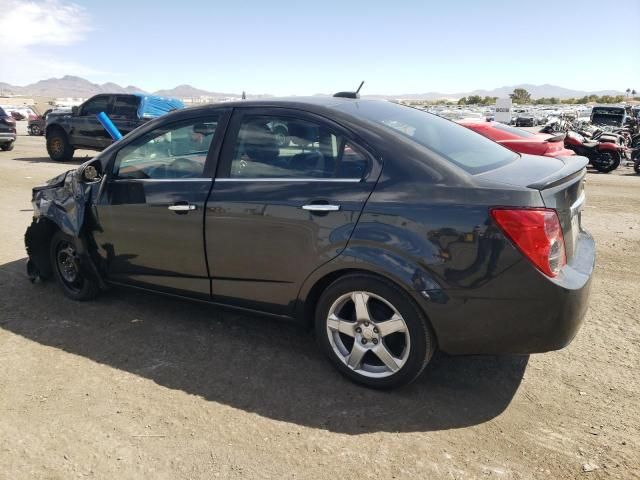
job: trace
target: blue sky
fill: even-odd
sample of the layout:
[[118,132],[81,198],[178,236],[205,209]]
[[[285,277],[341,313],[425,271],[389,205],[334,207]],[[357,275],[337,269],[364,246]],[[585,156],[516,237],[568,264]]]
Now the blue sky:
[[435,91],[450,93],[522,83],[547,83],[584,90],[640,88],[640,27],[622,31],[625,26],[640,25],[640,0],[558,1],[553,2],[480,0],[418,1],[403,0],[387,1],[210,1],[198,0],[160,1],[0,0],[0,44],[14,50],[13,55],[0,61],[0,81],[21,85],[45,78],[72,73],[99,82],[112,81],[122,85],[132,84],[151,91],[186,83],[211,91],[286,94],[310,94],[355,88],[362,79],[366,80],[366,93],[402,94]]

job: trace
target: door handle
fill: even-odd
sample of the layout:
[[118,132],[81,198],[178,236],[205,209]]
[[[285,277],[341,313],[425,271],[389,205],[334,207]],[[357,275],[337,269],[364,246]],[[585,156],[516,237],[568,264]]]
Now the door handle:
[[186,212],[196,210],[196,205],[190,204],[174,204],[176,205],[172,205],[168,206],[168,209],[173,211],[180,212]]
[[340,211],[340,205],[322,204],[308,204],[302,206],[302,209],[313,212],[323,212]]

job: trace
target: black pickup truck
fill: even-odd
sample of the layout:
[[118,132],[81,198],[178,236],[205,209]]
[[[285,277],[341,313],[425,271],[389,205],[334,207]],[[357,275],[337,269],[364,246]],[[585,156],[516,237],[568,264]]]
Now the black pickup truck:
[[72,160],[75,149],[103,150],[112,143],[112,139],[97,119],[96,115],[101,112],[105,112],[109,116],[121,133],[125,135],[147,121],[171,111],[185,107],[180,100],[143,94],[99,94],[92,97],[79,106],[73,107],[71,112],[59,113],[51,112],[46,119],[45,131],[47,151],[52,160],[62,162]]

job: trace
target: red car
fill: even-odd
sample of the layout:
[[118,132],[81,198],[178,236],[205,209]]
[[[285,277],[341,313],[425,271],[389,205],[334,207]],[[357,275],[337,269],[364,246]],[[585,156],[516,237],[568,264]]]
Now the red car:
[[475,120],[460,120],[458,123],[518,153],[548,156],[556,157],[576,155],[573,151],[564,148],[564,135],[555,136],[541,133],[534,133],[497,122],[491,122]]

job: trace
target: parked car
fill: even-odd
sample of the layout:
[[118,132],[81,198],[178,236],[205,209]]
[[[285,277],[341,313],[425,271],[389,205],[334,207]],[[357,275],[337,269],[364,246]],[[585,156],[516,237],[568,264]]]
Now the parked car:
[[61,113],[69,113],[71,109],[47,109],[42,116],[37,115],[33,118],[29,118],[28,124],[27,131],[29,135],[35,136],[39,136],[44,135],[45,129],[46,119],[48,115],[52,112]]
[[553,157],[561,157],[575,155],[574,151],[564,148],[564,135],[554,135],[542,133],[534,133],[508,125],[497,122],[482,122],[470,120],[463,120],[458,123],[518,153],[548,156]]
[[[556,159],[518,154],[457,124],[419,110],[387,102],[343,97],[231,102],[180,110],[148,122],[86,163],[33,189],[34,219],[25,236],[30,278],[55,278],[65,295],[76,300],[89,300],[108,284],[122,285],[300,321],[315,329],[319,344],[336,368],[350,379],[375,388],[393,388],[415,380],[438,348],[450,354],[532,353],[562,348],[574,338],[586,311],[595,259],[594,240],[581,226],[586,159],[576,156]],[[290,142],[281,148],[269,124],[286,124]]]
[[14,118],[9,114],[0,106],[0,150],[9,151],[13,149],[16,138],[16,122]]
[[101,112],[105,112],[112,120],[123,135],[128,133],[149,120],[174,110],[185,107],[180,100],[141,94],[99,94],[89,99],[78,107],[73,107],[70,113],[51,113],[47,116],[45,131],[47,150],[51,159],[55,161],[69,161],[73,156],[74,150],[78,148],[101,151],[112,143],[112,140],[95,116]]
[[621,128],[625,126],[627,118],[627,114],[625,108],[621,106],[594,106],[591,112],[591,123],[594,125],[604,126],[617,128]]
[[532,114],[521,114],[516,118],[515,125],[517,127],[533,127],[538,124],[537,119],[535,115],[531,113]]

